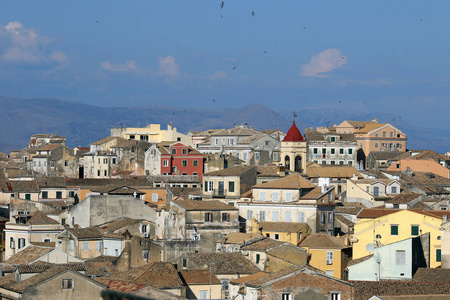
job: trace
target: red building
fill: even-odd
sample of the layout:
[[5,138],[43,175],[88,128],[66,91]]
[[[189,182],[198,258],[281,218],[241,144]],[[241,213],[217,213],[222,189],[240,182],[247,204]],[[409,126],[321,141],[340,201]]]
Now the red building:
[[198,175],[202,180],[203,170],[203,154],[196,150],[190,147],[178,142],[171,144],[165,144],[161,143],[157,145],[160,152],[160,157],[161,175]]

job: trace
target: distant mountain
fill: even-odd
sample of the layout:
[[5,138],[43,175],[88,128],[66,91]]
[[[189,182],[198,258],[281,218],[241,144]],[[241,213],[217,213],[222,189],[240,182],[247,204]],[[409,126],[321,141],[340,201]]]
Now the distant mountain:
[[[8,153],[13,149],[21,149],[27,146],[31,135],[39,133],[56,134],[67,137],[67,143],[69,147],[86,146],[93,142],[110,135],[110,127],[126,126],[141,127],[147,124],[156,123],[164,127],[171,122],[180,132],[200,131],[212,128],[230,128],[237,124],[242,124],[246,123],[258,130],[279,128],[284,131],[288,130],[292,123],[292,113],[286,110],[278,113],[267,107],[259,104],[251,104],[238,108],[217,109],[205,108],[179,108],[164,106],[102,107],[54,99],[41,98],[25,99],[6,97],[0,97],[0,105],[4,108],[0,112],[0,152]],[[369,120],[376,117],[381,122],[392,122],[392,116],[385,114],[364,114],[346,111],[328,110],[304,110],[298,109],[297,125],[303,133],[305,127],[328,126],[339,123],[346,119],[359,120]],[[398,120],[395,124],[408,135],[408,148],[423,149],[430,149],[440,152],[450,151],[450,130],[429,130]]]

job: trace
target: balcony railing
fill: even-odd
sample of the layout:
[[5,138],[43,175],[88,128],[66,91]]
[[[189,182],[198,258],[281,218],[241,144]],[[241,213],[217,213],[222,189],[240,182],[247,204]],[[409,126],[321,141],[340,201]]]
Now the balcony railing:
[[214,189],[213,191],[213,195],[211,196],[216,197],[226,197],[227,195],[227,190],[225,189]]

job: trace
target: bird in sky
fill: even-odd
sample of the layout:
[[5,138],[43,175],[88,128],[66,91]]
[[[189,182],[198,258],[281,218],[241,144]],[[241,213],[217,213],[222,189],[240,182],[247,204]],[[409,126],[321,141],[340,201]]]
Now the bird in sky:
[[236,68],[236,66],[234,66],[233,69],[234,71]]
[[221,8],[221,10],[224,6],[224,1],[222,1],[220,6]]
[[303,28],[304,29],[306,29],[305,25]]
[[255,16],[255,13],[256,12],[252,11],[252,16]]
[[216,102],[215,99],[213,99],[211,100],[215,103]]

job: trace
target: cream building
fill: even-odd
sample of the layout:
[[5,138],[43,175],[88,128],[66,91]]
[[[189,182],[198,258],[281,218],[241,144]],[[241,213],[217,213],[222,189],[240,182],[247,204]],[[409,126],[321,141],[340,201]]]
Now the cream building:
[[307,154],[307,142],[301,134],[294,121],[291,127],[281,143],[281,150],[280,152],[281,162],[285,167],[288,170],[301,173],[305,172],[306,168]]

